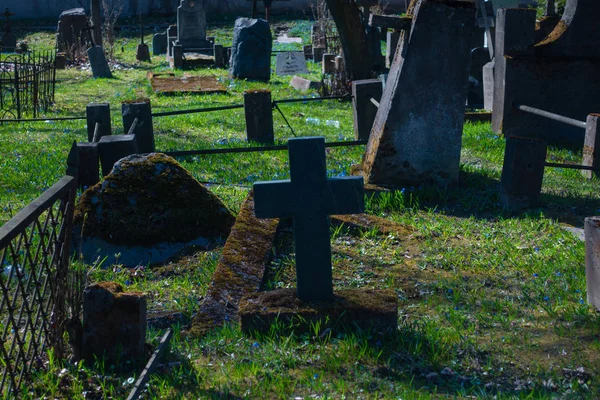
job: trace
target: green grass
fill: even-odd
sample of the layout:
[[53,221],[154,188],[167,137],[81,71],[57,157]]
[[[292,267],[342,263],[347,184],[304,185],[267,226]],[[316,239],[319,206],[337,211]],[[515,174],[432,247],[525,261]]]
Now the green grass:
[[[586,304],[584,245],[563,229],[562,224],[582,226],[584,217],[600,213],[599,180],[586,181],[574,170],[546,169],[540,208],[521,213],[509,213],[499,205],[498,191],[505,141],[491,132],[489,124],[467,124],[464,129],[460,184],[445,191],[426,186],[411,187],[367,198],[367,212],[400,224],[408,233],[382,235],[375,229],[360,231],[343,226],[332,228],[334,288],[393,288],[399,297],[399,329],[395,336],[380,338],[351,329],[321,332],[317,326],[310,334],[293,335],[283,326],[275,326],[269,334],[246,336],[234,325],[218,328],[202,339],[188,337],[177,327],[169,354],[151,379],[144,398],[385,398],[424,399],[475,396],[485,398],[599,398],[600,347],[598,314]],[[110,102],[114,133],[121,133],[120,102],[149,96],[154,112],[242,103],[244,89],[269,88],[277,99],[303,96],[289,88],[289,78],[273,76],[269,84],[229,80],[224,69],[207,69],[191,73],[216,75],[229,85],[228,95],[166,97],[153,94],[145,72],[168,70],[161,56],[142,66],[134,60],[136,29],[122,29],[117,44],[116,60],[126,69],[114,70],[115,79],[91,79],[91,72],[74,68],[58,72],[56,103],[46,117],[83,115],[87,102]],[[0,220],[2,224],[65,174],[66,156],[73,141],[84,141],[87,135],[84,121],[0,125]],[[194,254],[162,267],[130,270],[119,265],[95,265],[89,275],[93,281],[112,280],[148,293],[149,310],[175,310],[191,316],[207,290],[220,250]],[[285,151],[228,155],[195,156],[178,160],[237,212],[253,181],[288,178],[288,160]],[[124,398],[133,385],[134,374],[119,374],[111,365],[72,365],[54,359],[50,353],[37,373],[34,386],[24,389],[24,398],[84,398]],[[157,149],[164,151],[246,145],[242,109],[154,119]],[[329,141],[353,139],[351,103],[332,101],[280,105],[297,136],[322,135]],[[286,249],[270,266],[268,288],[294,287],[294,258]],[[350,165],[360,162],[364,147],[328,149],[327,157],[329,176],[346,175]],[[14,29],[35,48],[50,48],[53,42],[53,31],[32,29],[25,24]],[[229,43],[231,18],[208,26],[219,43]],[[548,159],[579,163],[581,153],[550,147]],[[284,143],[292,134],[279,114],[274,113],[276,143]],[[309,37],[309,21],[285,21],[293,36]],[[309,62],[312,79],[319,79],[319,66]],[[162,332],[150,331],[148,340],[156,345]],[[320,119],[320,125],[307,124],[307,117]],[[327,120],[340,122],[339,129],[326,124]],[[152,23],[162,27],[166,21],[158,20]],[[584,374],[572,372],[583,366]]]

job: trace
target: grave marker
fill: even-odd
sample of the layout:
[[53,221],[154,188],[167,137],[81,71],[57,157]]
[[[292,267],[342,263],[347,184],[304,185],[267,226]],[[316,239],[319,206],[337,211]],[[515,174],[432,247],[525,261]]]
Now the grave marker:
[[281,181],[257,182],[253,185],[255,200],[255,213],[258,218],[292,217],[294,223],[297,281],[297,297],[303,301],[330,300],[333,296],[330,235],[328,214],[347,214],[364,212],[364,194],[363,179],[359,177],[327,178],[325,152],[325,141],[323,137],[293,138],[288,141],[289,151],[290,179]]
[[112,78],[112,74],[109,67],[103,48],[100,46],[96,46],[91,33],[93,26],[88,25],[82,30],[88,32],[89,38],[91,43],[91,47],[87,50],[87,53],[94,78]]
[[295,52],[293,51],[291,52],[277,53],[276,66],[276,75],[294,75],[300,73],[309,73],[306,63],[304,52],[300,51]]
[[10,17],[16,15],[10,11],[7,7],[2,15],[6,18],[5,25],[5,30],[0,39],[1,49],[1,53],[11,53],[15,51],[16,45],[16,37],[11,33]]
[[141,13],[139,16],[140,32],[140,44],[138,44],[136,54],[136,59],[139,61],[151,61],[148,45],[144,43],[144,35],[142,19]]
[[206,23],[205,0],[181,0],[180,4],[177,10],[177,44],[181,45],[185,49],[198,49],[211,47],[209,42],[206,39]]

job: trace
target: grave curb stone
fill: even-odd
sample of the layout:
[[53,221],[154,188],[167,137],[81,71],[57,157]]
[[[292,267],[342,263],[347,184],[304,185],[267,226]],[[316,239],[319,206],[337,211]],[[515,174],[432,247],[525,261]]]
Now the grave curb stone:
[[239,301],[243,296],[259,291],[263,281],[266,267],[270,261],[279,219],[259,219],[254,216],[254,204],[253,193],[250,192],[240,209],[234,225],[223,249],[206,295],[200,306],[200,310],[193,319],[188,333],[193,336],[202,336],[213,328],[218,327],[229,321],[235,322],[239,320],[238,311]]
[[304,302],[298,299],[294,288],[287,288],[270,291],[253,293],[242,298],[239,307],[239,314],[242,330],[247,333],[259,332],[264,333],[269,331],[273,323],[277,322],[285,327],[291,327],[295,334],[309,332],[316,322],[321,322],[322,331],[328,328],[345,328],[354,329],[358,328],[376,334],[387,334],[395,332],[397,328],[398,309],[397,298],[393,290],[353,289],[340,290],[335,292],[333,301],[326,301]]

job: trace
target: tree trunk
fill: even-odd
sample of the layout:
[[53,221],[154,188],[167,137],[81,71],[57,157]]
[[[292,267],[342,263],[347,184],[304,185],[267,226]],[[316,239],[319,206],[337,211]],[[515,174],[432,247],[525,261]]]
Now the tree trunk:
[[346,77],[350,80],[368,79],[372,77],[371,67],[372,63],[368,36],[358,6],[354,1],[342,0],[325,0],[330,13],[336,25],[339,34],[342,47],[346,73]]
[[102,34],[101,27],[102,23],[101,14],[101,0],[91,0],[91,8],[90,6],[92,24],[94,28],[92,34],[93,34],[94,44],[97,46],[102,46]]

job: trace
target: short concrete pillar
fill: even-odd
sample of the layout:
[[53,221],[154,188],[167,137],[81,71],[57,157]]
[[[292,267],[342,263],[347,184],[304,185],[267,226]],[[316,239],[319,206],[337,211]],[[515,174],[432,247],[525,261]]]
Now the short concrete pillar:
[[508,137],[506,140],[506,147],[501,179],[501,189],[500,198],[503,205],[510,209],[526,208],[536,205],[540,197],[544,171],[547,149],[547,142],[540,140],[530,138]]
[[136,52],[136,60],[143,62],[150,62],[151,60],[150,54],[149,47],[148,45],[144,43],[140,43],[137,47]]
[[381,100],[383,89],[381,81],[377,79],[369,79],[365,80],[357,80],[352,82],[353,107],[354,123],[355,140],[361,140],[368,141],[378,108],[371,100],[371,98],[378,102]]
[[[591,114],[587,116],[586,124],[586,129],[583,153],[583,161],[582,165],[591,167],[595,169],[600,169],[600,125],[598,121],[600,118],[600,114]],[[596,171],[582,170],[581,172],[584,177],[591,179],[593,176],[600,177],[600,171]]]
[[183,69],[183,58],[184,50],[182,45],[177,44],[173,46],[173,67],[176,69]]
[[311,59],[312,59],[313,56],[312,51],[312,46],[310,45],[304,45],[303,48],[303,50],[305,57],[306,60]]
[[214,53],[215,67],[220,68],[224,68],[226,65],[228,60],[227,59],[227,53],[225,48],[221,45],[214,45],[213,50],[214,48]]
[[147,324],[147,302],[145,294],[136,292],[124,292],[120,284],[112,282],[100,282],[85,288],[83,296],[83,320],[82,359],[91,364],[98,360],[103,360],[108,365],[114,365],[132,369],[140,365],[145,361],[146,351],[145,345]]
[[96,142],[100,140],[101,137],[111,135],[112,131],[111,124],[110,107],[109,103],[89,103],[86,107],[86,114],[88,138],[89,143],[94,141],[94,136],[96,123],[98,123],[98,130]]
[[135,135],[115,135],[111,136],[105,136],[98,142],[98,153],[102,170],[102,175],[105,176],[109,174],[113,167],[115,162],[127,156],[138,153],[138,149]]
[[398,43],[400,36],[400,32],[394,31],[388,31],[386,41],[386,68],[390,68],[393,61]]
[[323,54],[325,53],[325,48],[323,47],[317,46],[313,46],[312,50],[313,56],[313,61],[317,63],[322,61]]
[[322,55],[322,73],[325,74],[331,74],[335,73],[335,60],[336,54],[326,53]]
[[66,69],[67,58],[65,53],[63,52],[57,52],[55,58],[55,68],[58,70],[62,70]]
[[78,187],[85,189],[94,185],[99,182],[99,162],[98,143],[86,142],[81,142],[76,144],[76,148],[78,155],[78,168],[77,179]]
[[587,297],[588,303],[600,311],[600,217],[596,216],[586,218],[584,226],[586,258],[586,275]]
[[249,142],[251,141],[266,144],[274,144],[273,118],[271,92],[266,90],[258,90],[244,92],[244,105],[245,113],[247,138]]
[[335,63],[335,70],[337,73],[341,73],[343,71],[344,67],[344,61],[342,56],[337,55],[335,58],[334,65]]
[[[122,103],[122,117],[125,134],[134,134],[137,142],[137,149],[141,154],[154,152],[155,150],[151,104],[149,100],[144,101]],[[132,125],[136,117],[138,121],[132,132],[131,129]]]

